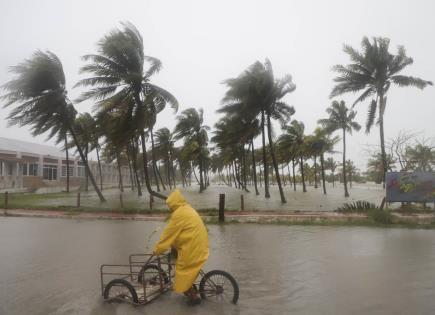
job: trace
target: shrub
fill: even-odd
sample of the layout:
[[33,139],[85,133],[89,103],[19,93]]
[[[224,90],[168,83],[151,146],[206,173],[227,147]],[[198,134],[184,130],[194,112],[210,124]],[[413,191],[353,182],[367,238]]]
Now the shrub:
[[390,212],[390,211],[378,209],[373,209],[368,211],[368,215],[375,223],[386,224],[391,224],[392,222],[392,216]]
[[374,204],[367,201],[360,200],[349,203],[345,203],[340,207],[336,210],[339,212],[346,213],[366,213],[370,210],[374,209],[378,209],[378,207]]

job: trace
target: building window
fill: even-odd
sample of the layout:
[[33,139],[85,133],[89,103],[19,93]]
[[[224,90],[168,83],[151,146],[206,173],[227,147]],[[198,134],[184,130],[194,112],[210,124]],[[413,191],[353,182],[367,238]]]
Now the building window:
[[25,176],[27,176],[27,163],[24,163],[22,166],[23,172],[21,173]]
[[78,166],[77,169],[77,176],[80,177],[85,177],[85,167],[81,166]]
[[57,180],[57,165],[48,165],[44,164],[43,167],[43,179],[48,180]]
[[[32,164],[29,164],[28,170],[28,174],[26,175],[31,176],[37,176],[38,164],[30,163]],[[26,167],[27,169],[27,165],[25,165]]]
[[[62,170],[61,175],[62,177],[66,177],[67,175],[67,168],[64,164],[64,166],[62,166]],[[69,166],[69,176],[74,176],[74,168],[73,166]]]

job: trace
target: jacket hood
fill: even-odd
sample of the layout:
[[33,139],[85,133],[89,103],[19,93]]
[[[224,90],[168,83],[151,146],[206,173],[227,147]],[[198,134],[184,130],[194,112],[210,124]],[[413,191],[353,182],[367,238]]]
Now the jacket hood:
[[184,197],[178,189],[175,190],[175,191],[170,194],[166,200],[166,204],[167,204],[171,212],[175,211],[178,208],[187,204],[187,202]]

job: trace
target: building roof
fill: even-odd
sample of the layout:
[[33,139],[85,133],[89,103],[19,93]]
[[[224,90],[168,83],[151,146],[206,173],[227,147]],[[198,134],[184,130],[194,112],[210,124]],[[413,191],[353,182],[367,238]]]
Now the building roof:
[[30,142],[13,139],[8,138],[0,137],[0,150],[10,151],[15,152],[20,152],[24,154],[27,153],[47,156],[48,155],[55,157],[63,157],[66,153],[55,147],[33,143]]

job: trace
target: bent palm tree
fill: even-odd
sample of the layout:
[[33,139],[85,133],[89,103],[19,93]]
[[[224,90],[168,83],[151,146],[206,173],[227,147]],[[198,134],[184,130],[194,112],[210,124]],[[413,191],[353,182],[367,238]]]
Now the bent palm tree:
[[74,120],[76,113],[73,105],[67,96],[67,92],[65,86],[65,77],[62,65],[58,57],[51,52],[36,51],[31,58],[11,68],[11,72],[15,73],[17,77],[2,86],[7,92],[2,98],[6,100],[5,107],[11,106],[13,104],[19,104],[8,114],[9,125],[17,125],[22,126],[31,125],[32,135],[39,135],[49,131],[48,137],[51,138],[57,135],[64,136],[66,130],[69,132],[73,139],[86,170],[90,177],[93,186],[101,201],[104,202],[105,200],[95,181],[77,138],[74,126]]
[[211,129],[206,125],[204,125],[203,116],[203,109],[197,110],[193,108],[190,108],[183,111],[177,118],[177,123],[174,130],[174,140],[185,139],[185,146],[190,148],[190,149],[197,157],[198,162],[200,179],[199,178],[200,188],[200,193],[206,188],[204,182],[204,161],[207,155],[207,146],[208,138],[207,131]]
[[352,130],[359,131],[361,127],[354,119],[357,113],[354,111],[347,108],[344,101],[333,101],[331,106],[325,110],[329,114],[329,118],[325,119],[321,119],[317,122],[324,127],[326,132],[331,133],[337,130],[341,129],[343,134],[343,181],[344,185],[345,197],[349,197],[347,185],[346,170],[346,132],[352,134]]
[[344,52],[349,55],[352,63],[345,66],[341,65],[336,65],[333,69],[339,74],[334,80],[337,84],[333,89],[330,96],[332,98],[349,92],[356,93],[354,92],[364,91],[356,100],[354,103],[362,102],[368,98],[372,98],[369,106],[365,132],[369,132],[375,121],[376,115],[376,111],[378,111],[378,122],[380,130],[381,153],[383,164],[383,183],[385,188],[385,173],[387,169],[387,159],[385,150],[384,127],[384,116],[387,99],[386,95],[392,85],[403,87],[413,86],[422,89],[433,83],[419,78],[399,74],[404,68],[414,63],[413,59],[407,56],[404,46],[399,46],[396,55],[389,53],[389,46],[390,40],[387,38],[375,37],[372,42],[365,36],[361,42],[362,52],[358,51],[350,46],[344,44]]
[[[123,110],[122,123],[134,127],[134,131],[141,139],[143,158],[145,181],[148,192],[157,198],[166,199],[166,196],[152,190],[148,172],[148,161],[146,151],[146,145],[145,128],[149,127],[146,118],[149,113],[149,100],[159,97],[163,101],[178,106],[177,101],[173,95],[164,89],[150,82],[151,77],[161,69],[162,65],[159,59],[144,55],[142,36],[132,23],[122,23],[123,28],[113,30],[98,42],[98,54],[86,55],[82,58],[89,63],[81,68],[81,72],[93,74],[95,76],[80,80],[75,86],[81,86],[92,87],[87,92],[83,93],[79,100],[81,101],[92,98],[98,100],[97,106],[104,111]],[[148,68],[143,67],[145,62],[149,64]],[[132,138],[129,133],[126,140]]]

